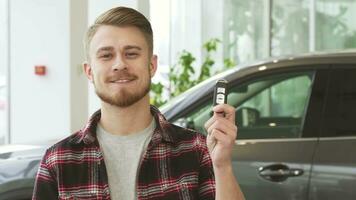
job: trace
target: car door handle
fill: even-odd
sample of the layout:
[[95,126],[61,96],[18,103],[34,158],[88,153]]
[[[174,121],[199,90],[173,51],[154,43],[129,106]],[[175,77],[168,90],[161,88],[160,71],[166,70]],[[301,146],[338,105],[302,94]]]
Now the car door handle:
[[290,168],[286,165],[282,164],[274,164],[263,167],[261,167],[257,170],[260,172],[258,172],[261,177],[267,180],[274,182],[280,182],[284,181],[288,178],[290,177],[294,177],[303,175],[304,171],[301,169],[294,169]]

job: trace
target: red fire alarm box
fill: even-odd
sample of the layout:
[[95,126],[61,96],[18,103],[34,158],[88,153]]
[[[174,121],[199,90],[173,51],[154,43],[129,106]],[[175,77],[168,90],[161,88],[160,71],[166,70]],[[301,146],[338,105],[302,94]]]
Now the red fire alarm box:
[[36,65],[35,68],[35,74],[40,76],[44,76],[46,73],[46,66],[42,65]]

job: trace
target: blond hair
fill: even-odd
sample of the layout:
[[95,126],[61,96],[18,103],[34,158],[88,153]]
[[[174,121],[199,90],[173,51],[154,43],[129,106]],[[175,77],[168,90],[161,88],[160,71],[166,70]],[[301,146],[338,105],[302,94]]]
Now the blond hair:
[[96,20],[94,24],[89,27],[86,33],[84,40],[84,49],[88,60],[89,58],[89,49],[90,43],[92,39],[96,33],[99,27],[103,25],[109,25],[119,27],[126,27],[133,26],[138,28],[143,34],[148,45],[150,57],[153,52],[153,33],[150,22],[148,20],[144,15],[134,9],[125,7],[116,7],[107,11],[99,16]]

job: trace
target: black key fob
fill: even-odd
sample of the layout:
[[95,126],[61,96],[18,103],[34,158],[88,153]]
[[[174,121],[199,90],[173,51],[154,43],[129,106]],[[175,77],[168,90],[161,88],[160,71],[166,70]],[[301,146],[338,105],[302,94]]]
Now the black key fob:
[[[227,83],[229,82],[225,81],[227,80],[221,79],[217,81],[214,89],[213,106],[215,106],[219,104],[226,104],[227,102]],[[225,117],[225,113],[217,113],[219,114],[224,117]],[[213,116],[214,112],[212,111],[211,110],[210,116]]]
[[217,81],[214,90],[214,98],[213,106],[215,106],[219,104],[226,104],[227,102],[227,81],[223,79]]

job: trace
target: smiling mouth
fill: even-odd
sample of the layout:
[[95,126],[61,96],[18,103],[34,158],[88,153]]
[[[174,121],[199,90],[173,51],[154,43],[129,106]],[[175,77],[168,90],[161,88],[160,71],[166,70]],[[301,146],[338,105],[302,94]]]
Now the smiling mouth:
[[120,83],[118,84],[128,83],[133,81],[136,79],[119,79],[121,80],[109,81],[112,83]]
[[113,81],[113,83],[126,83],[131,81],[133,80],[116,80],[118,81]]

